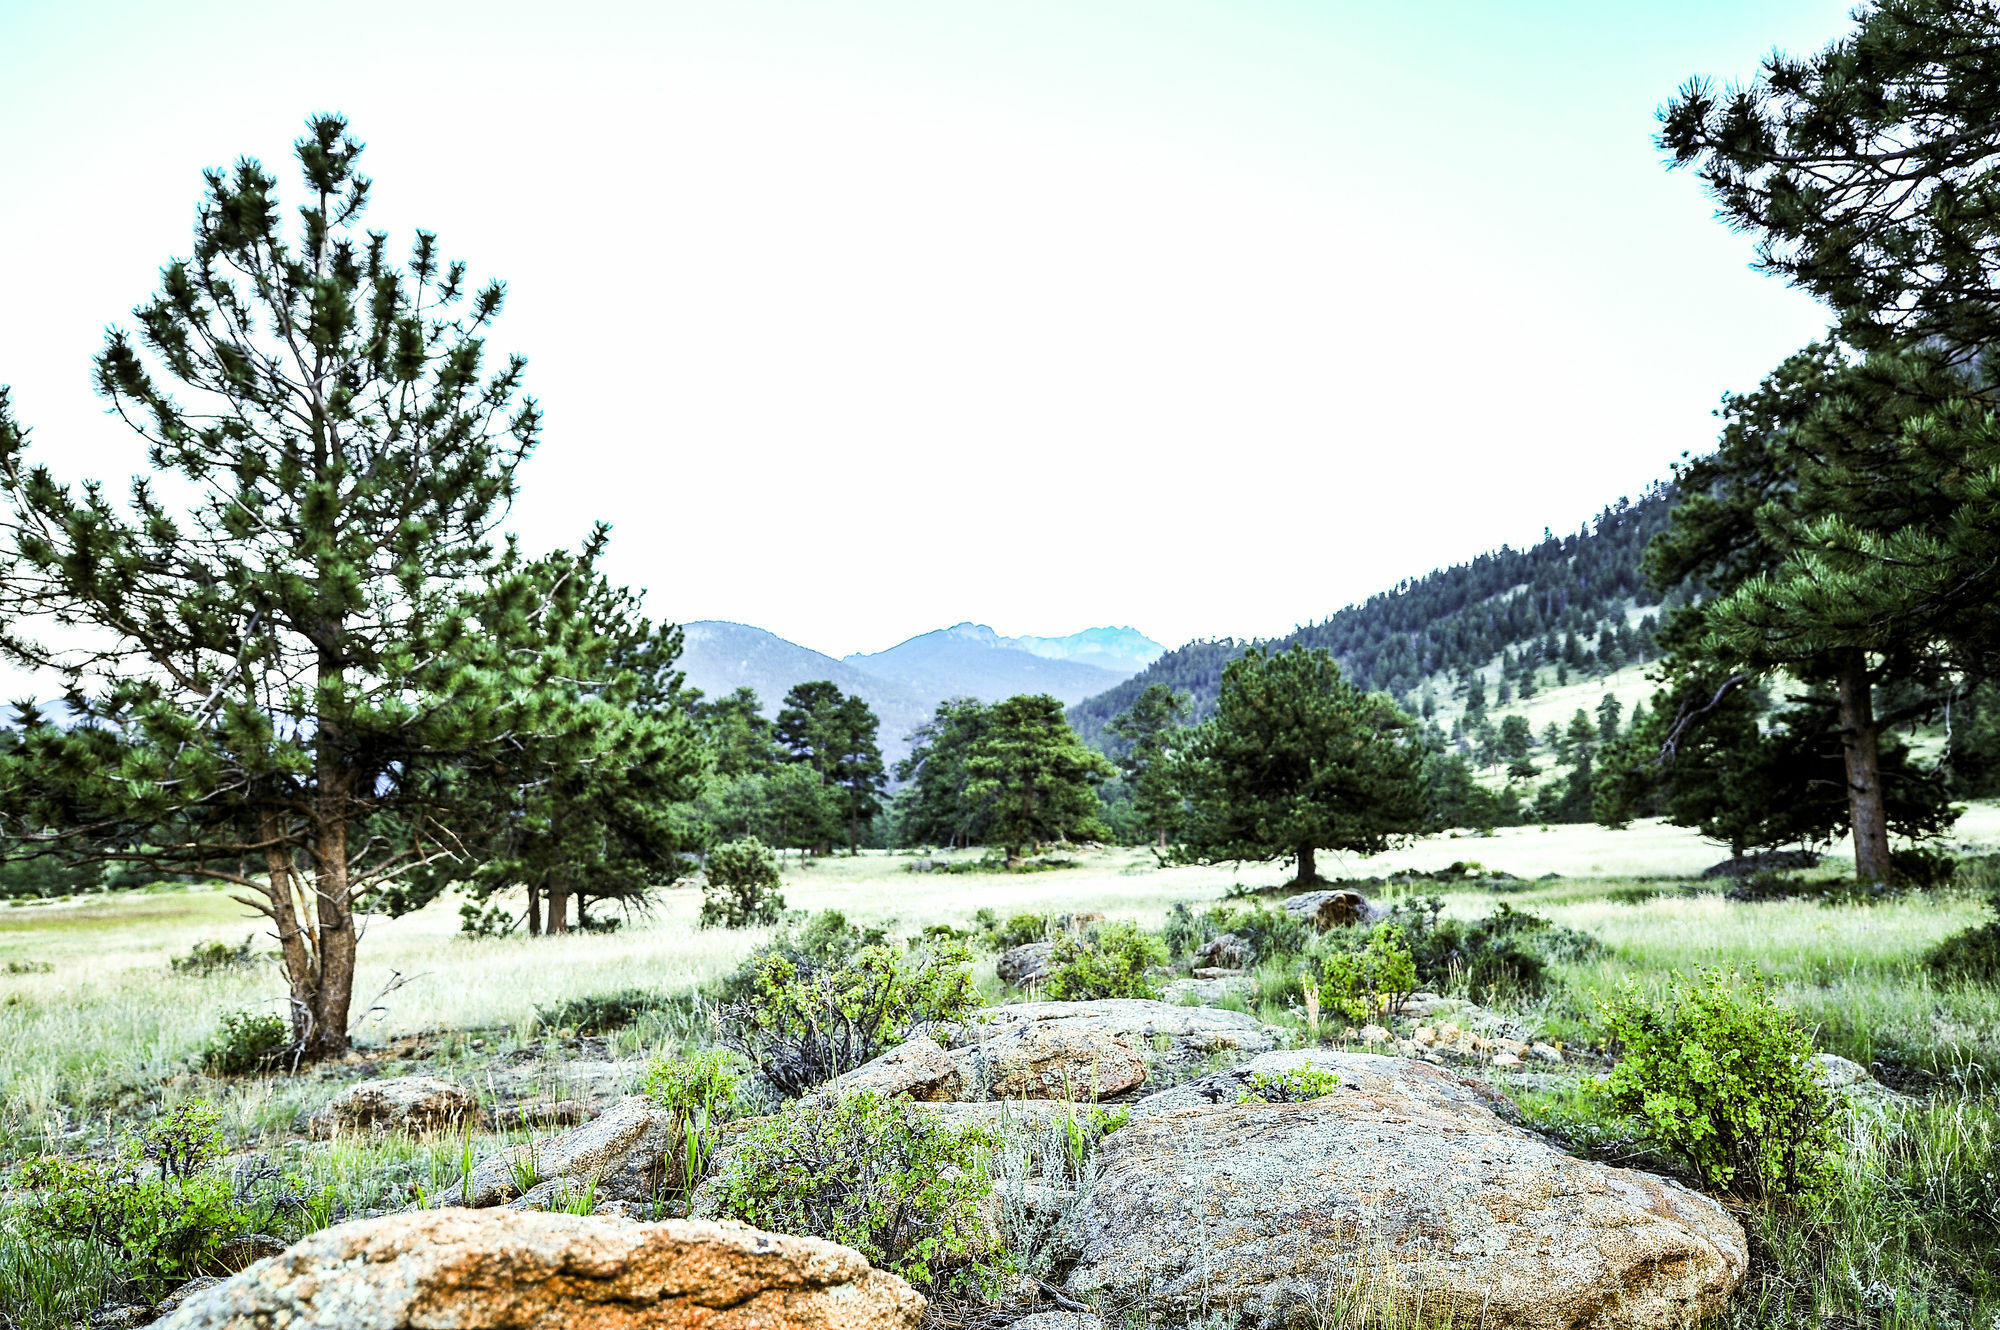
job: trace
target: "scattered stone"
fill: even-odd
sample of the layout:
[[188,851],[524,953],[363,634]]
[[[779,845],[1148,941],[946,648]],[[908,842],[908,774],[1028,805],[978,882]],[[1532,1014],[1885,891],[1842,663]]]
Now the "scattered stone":
[[638,1202],[623,1200],[611,1200],[598,1205],[592,1212],[592,1217],[637,1221],[645,1221],[648,1217],[648,1206]]
[[1359,1037],[1365,1044],[1373,1044],[1391,1041],[1393,1037],[1391,1032],[1382,1026],[1370,1023],[1361,1027]]
[[1564,1056],[1561,1050],[1554,1046],[1545,1042],[1534,1042],[1529,1049],[1529,1056],[1544,1061],[1555,1063],[1560,1063],[1564,1061]]
[[1023,988],[1046,980],[1053,949],[1053,941],[1037,941],[1015,947],[1001,954],[996,963],[996,972],[1001,981],[1010,987]]
[[1415,992],[1406,997],[1399,1012],[1402,1016],[1413,1019],[1426,1019],[1462,1008],[1469,1005],[1463,1001],[1425,992]]
[[[629,1097],[592,1121],[560,1135],[503,1150],[478,1163],[467,1186],[466,1204],[479,1209],[512,1201],[543,1203],[557,1190],[595,1186],[596,1200],[645,1200],[655,1193],[663,1180],[666,1151],[676,1143],[673,1117],[639,1096]],[[534,1180],[524,1193],[522,1183],[524,1175]]]
[[[1148,1305],[1170,1320],[1204,1313],[1270,1330],[1298,1322],[1332,1290],[1363,1286],[1423,1293],[1437,1319],[1523,1330],[1666,1330],[1720,1312],[1748,1265],[1745,1235],[1721,1205],[1661,1178],[1575,1159],[1497,1118],[1480,1092],[1424,1061],[1302,1050],[1269,1056],[1135,1104],[1131,1123],[1103,1138],[1099,1179],[1080,1203],[1085,1246],[1066,1291],[1104,1306]],[[1171,1105],[1208,1092],[1227,1098],[1229,1084],[1285,1058],[1337,1071],[1336,1091],[1310,1102]]]
[[369,1131],[380,1133],[403,1131],[418,1134],[455,1129],[480,1120],[479,1100],[473,1091],[450,1080],[429,1076],[409,1076],[359,1082],[339,1092],[320,1112],[309,1118],[308,1131],[315,1139],[327,1139],[342,1133]]
[[1522,1066],[1522,1059],[1511,1052],[1503,1050],[1495,1054],[1492,1059],[1492,1065],[1503,1068],[1512,1068]]
[[1318,932],[1325,932],[1330,928],[1377,921],[1385,913],[1357,891],[1343,889],[1308,892],[1288,898],[1281,903],[1287,912],[1310,921]]
[[829,1098],[867,1089],[884,1097],[905,1096],[916,1100],[939,1101],[959,1098],[962,1088],[961,1067],[930,1036],[919,1036],[892,1049],[860,1067],[828,1083],[818,1093]]
[[158,1330],[245,1330],[276,1325],[293,1330],[415,1330],[419,1327],[612,1330],[698,1325],[704,1330],[915,1330],[927,1304],[902,1278],[872,1269],[860,1253],[827,1241],[766,1233],[740,1224],[684,1220],[647,1224],[582,1216],[446,1209],[400,1214],[331,1227],[215,1287],[200,1291],[158,1324]]

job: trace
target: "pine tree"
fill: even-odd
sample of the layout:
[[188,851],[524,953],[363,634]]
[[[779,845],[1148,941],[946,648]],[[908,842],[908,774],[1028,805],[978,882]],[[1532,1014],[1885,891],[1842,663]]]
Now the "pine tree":
[[717,775],[727,778],[767,774],[775,769],[778,760],[773,722],[764,716],[755,689],[741,685],[729,694],[710,701],[691,689],[691,713],[713,756]]
[[1364,693],[1347,683],[1329,652],[1295,648],[1275,655],[1254,647],[1225,668],[1216,715],[1192,731],[1181,766],[1181,782],[1190,807],[1177,852],[1191,862],[1217,862],[1282,858],[1296,862],[1298,883],[1317,882],[1316,853],[1321,848],[1372,854],[1426,827],[1431,817],[1422,770],[1424,754],[1413,740],[1416,723],[1379,695]]
[[860,825],[880,812],[880,795],[886,784],[886,772],[877,737],[880,722],[862,698],[847,696],[830,680],[799,683],[788,690],[775,724],[778,742],[788,750],[791,760],[809,765],[826,785],[841,792],[842,816],[848,828],[851,854],[858,853]]
[[356,903],[457,847],[459,770],[503,766],[512,737],[558,729],[564,688],[523,618],[479,595],[497,557],[491,542],[540,425],[518,356],[490,366],[485,340],[503,301],[499,282],[470,290],[463,263],[445,262],[431,233],[418,231],[407,269],[390,259],[386,235],[357,230],[369,188],[344,120],[320,115],[296,147],[307,196],[289,235],[274,178],[252,159],[207,174],[190,258],[167,264],[159,294],[136,310],[138,334],[113,329],[95,365],[98,390],[146,444],[154,475],[135,480],[124,511],[93,481],[76,493],[25,460],[27,437],[0,400],[0,477],[11,544],[0,579],[6,655],[64,679],[67,723],[36,723],[0,762],[6,847],[125,862],[226,882],[273,923],[289,985],[295,1048],[306,1059],[345,1052],[357,946]]
[[1108,729],[1130,745],[1118,764],[1132,787],[1134,802],[1143,824],[1155,834],[1159,848],[1164,849],[1180,818],[1182,801],[1173,770],[1174,755],[1193,705],[1189,694],[1176,694],[1162,684],[1153,684],[1144,691],[1129,710],[1115,717]]
[[974,698],[955,698],[938,704],[932,717],[910,735],[912,750],[896,767],[896,778],[906,784],[898,811],[898,843],[905,845],[944,845],[959,849],[982,842],[991,823],[991,806],[967,793],[973,779],[966,762],[987,730],[988,709]]
[[1093,786],[1116,772],[1108,759],[1082,743],[1064,718],[1061,702],[1047,695],[1024,695],[1007,698],[988,709],[985,728],[966,760],[968,798],[990,804],[991,835],[1007,848],[1007,863],[1018,863],[1023,845],[1080,835],[1101,835],[1097,819],[1099,804]]

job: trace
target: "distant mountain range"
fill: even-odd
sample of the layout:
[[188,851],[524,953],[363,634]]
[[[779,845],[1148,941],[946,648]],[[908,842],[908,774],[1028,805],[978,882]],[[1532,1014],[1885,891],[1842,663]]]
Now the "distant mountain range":
[[914,637],[884,651],[835,659],[752,626],[724,621],[698,621],[683,625],[684,649],[679,664],[691,685],[714,697],[744,686],[755,689],[767,715],[775,714],[792,685],[815,680],[831,680],[845,692],[865,698],[881,720],[880,739],[885,756],[892,762],[909,752],[908,735],[932,715],[938,702],[963,695],[990,702],[1021,693],[1047,693],[1069,706],[1112,688],[1159,657],[1166,648],[1132,628],[1095,628],[1064,637],[1002,638],[986,625],[963,623]]

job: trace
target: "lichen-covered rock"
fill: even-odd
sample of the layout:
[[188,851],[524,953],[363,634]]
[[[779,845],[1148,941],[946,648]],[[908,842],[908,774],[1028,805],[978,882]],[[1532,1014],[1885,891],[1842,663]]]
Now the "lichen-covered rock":
[[1139,999],[1108,999],[1076,1002],[1030,1002],[992,1008],[942,1033],[947,1049],[968,1048],[1008,1036],[1026,1025],[1085,1030],[1122,1040],[1148,1064],[1150,1079],[1171,1081],[1218,1060],[1237,1060],[1275,1048],[1277,1032],[1248,1013]]
[[1017,1021],[986,1039],[956,1050],[951,1056],[959,1067],[960,1098],[1099,1100],[1135,1088],[1146,1079],[1145,1061],[1125,1037],[1088,1024],[1064,1021]]
[[1311,923],[1317,931],[1324,932],[1333,927],[1374,922],[1383,916],[1383,911],[1357,891],[1343,889],[1308,892],[1286,898],[1281,905],[1288,912]]
[[1083,1205],[1084,1250],[1068,1281],[1069,1292],[1109,1306],[1146,1306],[1169,1317],[1206,1311],[1267,1328],[1306,1324],[1331,1290],[1421,1291],[1430,1314],[1496,1330],[1669,1330],[1720,1311],[1746,1271],[1747,1247],[1741,1227],[1717,1203],[1652,1175],[1579,1161],[1495,1117],[1475,1090],[1429,1064],[1360,1055],[1301,1053],[1342,1076],[1338,1091],[1306,1102],[1135,1106],[1132,1123],[1103,1138],[1099,1177]]
[[886,1052],[862,1066],[827,1083],[816,1093],[829,1099],[864,1090],[886,1097],[904,1096],[919,1101],[948,1101],[960,1097],[962,1068],[934,1039],[922,1034]]
[[408,1076],[366,1081],[345,1088],[308,1121],[310,1135],[323,1140],[342,1133],[407,1131],[413,1133],[454,1130],[480,1119],[480,1105],[475,1092],[454,1082],[433,1076]]
[[1880,1110],[1906,1097],[1875,1079],[1868,1069],[1851,1060],[1832,1053],[1818,1053],[1812,1057],[1812,1073],[1824,1088],[1855,1106]]
[[1002,982],[1010,987],[1021,988],[1046,980],[1053,951],[1053,942],[1045,940],[1027,943],[1010,949],[999,956],[996,962],[996,974]]
[[1231,932],[1226,932],[1204,944],[1197,956],[1198,966],[1202,968],[1223,968],[1240,970],[1249,964],[1253,957],[1252,947],[1248,941]]
[[1181,1109],[1238,1103],[1259,1077],[1278,1078],[1303,1070],[1325,1071],[1339,1078],[1333,1094],[1367,1098],[1371,1103],[1403,1100],[1436,1112],[1462,1116],[1483,1127],[1493,1118],[1493,1110],[1505,1102],[1496,1091],[1425,1062],[1375,1054],[1318,1049],[1272,1051],[1188,1083],[1138,1100],[1128,1108],[1133,1120],[1154,1117]]
[[1241,997],[1249,992],[1251,981],[1247,976],[1229,975],[1211,978],[1197,977],[1175,979],[1163,986],[1162,999],[1170,1004],[1207,1006],[1216,1004],[1230,997]]
[[161,1330],[432,1330],[629,1330],[692,1326],[704,1330],[915,1330],[926,1302],[901,1279],[871,1267],[858,1252],[823,1240],[770,1234],[742,1225],[701,1221],[642,1223],[566,1215],[449,1209],[406,1213],[332,1227],[212,1288],[196,1293],[156,1326]]
[[[596,1200],[646,1200],[655,1194],[664,1179],[666,1150],[677,1143],[673,1116],[639,1095],[624,1099],[594,1120],[559,1135],[502,1150],[476,1165],[463,1200],[475,1209],[524,1198],[530,1205],[571,1189],[593,1186]],[[529,1181],[525,1198],[522,1182]]]

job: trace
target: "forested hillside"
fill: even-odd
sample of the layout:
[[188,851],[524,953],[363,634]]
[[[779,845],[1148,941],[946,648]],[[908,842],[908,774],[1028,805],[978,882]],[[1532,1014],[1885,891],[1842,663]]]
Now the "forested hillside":
[[[1635,502],[1620,499],[1575,534],[1546,537],[1525,550],[1507,547],[1405,583],[1265,644],[1283,648],[1295,643],[1329,649],[1356,684],[1392,693],[1413,710],[1424,709],[1426,684],[1462,686],[1468,675],[1501,660],[1500,681],[1523,676],[1537,664],[1553,664],[1580,677],[1606,672],[1650,652],[1658,596],[1647,584],[1639,565],[1646,544],[1665,524],[1674,498],[1670,487],[1656,486]],[[1193,694],[1197,719],[1214,706],[1223,666],[1253,643],[1223,639],[1193,642],[1167,653],[1131,679],[1070,709],[1071,723],[1094,745],[1106,743],[1105,726],[1153,682]]]

